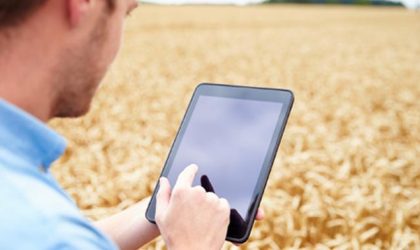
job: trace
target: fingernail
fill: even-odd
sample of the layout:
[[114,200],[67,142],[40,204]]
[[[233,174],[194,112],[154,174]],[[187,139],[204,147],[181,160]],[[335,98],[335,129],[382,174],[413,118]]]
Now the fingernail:
[[192,165],[191,163],[191,166],[197,169],[198,169],[198,165],[193,163]]

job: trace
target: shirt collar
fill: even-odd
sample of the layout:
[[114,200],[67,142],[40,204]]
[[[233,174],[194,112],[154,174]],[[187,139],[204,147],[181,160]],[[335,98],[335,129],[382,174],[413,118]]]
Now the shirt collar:
[[66,146],[66,142],[64,138],[54,131],[41,121],[24,111],[0,98],[0,148],[4,148],[19,157],[22,157],[29,161],[37,167],[41,166],[48,169],[52,163],[64,153]]

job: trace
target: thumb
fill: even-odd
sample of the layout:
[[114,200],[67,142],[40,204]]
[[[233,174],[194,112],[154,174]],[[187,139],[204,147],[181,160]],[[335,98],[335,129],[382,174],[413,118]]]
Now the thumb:
[[156,196],[156,214],[157,216],[164,213],[166,210],[168,206],[171,194],[171,189],[170,184],[167,178],[162,176],[159,180],[159,188],[158,192]]

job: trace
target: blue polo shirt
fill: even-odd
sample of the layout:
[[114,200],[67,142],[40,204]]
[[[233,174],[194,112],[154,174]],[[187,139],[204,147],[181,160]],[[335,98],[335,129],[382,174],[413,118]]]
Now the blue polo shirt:
[[116,249],[115,244],[99,231],[81,214],[76,205],[55,180],[50,172],[50,164],[62,155],[66,147],[66,142],[62,137],[34,117],[1,99],[0,100],[0,248],[9,250],[44,249]]

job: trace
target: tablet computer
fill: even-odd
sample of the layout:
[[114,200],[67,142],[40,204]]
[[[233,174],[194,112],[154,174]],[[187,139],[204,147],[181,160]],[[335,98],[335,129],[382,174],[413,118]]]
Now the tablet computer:
[[[214,192],[219,196],[227,199],[231,207],[230,222],[226,239],[232,242],[239,243],[245,242],[249,237],[254,221],[277,151],[294,99],[293,94],[290,90],[203,83],[196,88],[181,124],[160,176],[166,176],[173,188],[178,176],[182,170],[192,163],[197,164],[199,168],[192,186],[200,185],[204,187],[207,192]],[[146,218],[155,224],[155,217],[156,195],[158,188],[157,184],[147,209]]]

